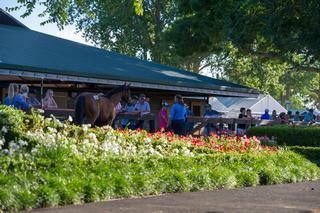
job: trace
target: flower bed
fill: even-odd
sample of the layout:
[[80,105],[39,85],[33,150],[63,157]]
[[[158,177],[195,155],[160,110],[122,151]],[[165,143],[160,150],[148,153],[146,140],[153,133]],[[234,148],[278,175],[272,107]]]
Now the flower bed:
[[4,210],[13,210],[34,208],[104,200],[112,198],[118,198],[175,192],[222,188],[228,188],[310,180],[319,178],[320,172],[318,167],[301,156],[289,151],[262,146],[257,138],[212,135],[206,138],[180,137],[176,136],[171,133],[159,133],[150,134],[144,131],[115,130],[109,127],[92,129],[87,126],[78,127],[67,122],[63,124],[54,118],[45,119],[40,115],[36,113],[28,115],[8,107],[0,106],[0,208]]

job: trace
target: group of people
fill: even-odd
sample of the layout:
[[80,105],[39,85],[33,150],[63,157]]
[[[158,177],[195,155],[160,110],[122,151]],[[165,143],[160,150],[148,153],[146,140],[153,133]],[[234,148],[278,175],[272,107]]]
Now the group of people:
[[280,123],[287,123],[298,122],[302,121],[305,123],[309,123],[320,122],[320,115],[316,116],[313,109],[309,109],[308,112],[306,112],[302,114],[301,115],[299,111],[296,111],[294,115],[293,115],[292,111],[289,110],[287,113],[283,112],[282,112],[278,115],[276,111],[277,110],[273,110],[271,115],[269,114],[269,110],[265,108],[265,112],[261,117],[262,120],[278,120],[282,122]]
[[[169,104],[163,101],[161,110],[159,112],[159,126],[162,131],[170,129],[176,134],[181,135],[186,135],[186,117],[189,112],[187,107],[184,103],[183,99],[181,95],[176,95],[174,99],[174,103],[171,107],[169,114],[168,111]],[[145,95],[140,93],[139,99],[137,96],[132,96],[129,101],[129,103],[122,108],[121,112],[124,112],[132,114],[138,114],[141,116],[146,115],[150,113],[150,105]],[[142,129],[144,125],[144,120],[136,120],[122,119],[121,124],[122,128],[136,129],[138,128]]]
[[[8,88],[8,93],[4,100],[4,105],[10,106],[14,106],[15,108],[20,109],[25,111],[29,111],[32,108],[42,108],[42,104],[40,102],[37,98],[37,94],[35,90],[29,90],[28,86],[24,84],[20,86],[19,85],[15,83],[11,83]],[[57,108],[57,105],[53,97],[53,92],[50,88],[49,90],[47,90],[45,98],[43,100],[43,108],[47,109],[50,108]]]

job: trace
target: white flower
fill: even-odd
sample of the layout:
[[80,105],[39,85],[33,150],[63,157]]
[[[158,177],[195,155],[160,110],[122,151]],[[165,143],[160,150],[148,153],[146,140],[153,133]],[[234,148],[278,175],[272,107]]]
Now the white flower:
[[177,149],[173,149],[175,150],[172,150],[174,154],[178,154],[179,152],[179,150]]
[[145,143],[151,143],[153,141],[149,138],[145,138],[144,142],[145,140]]
[[38,109],[39,114],[40,113],[44,113],[44,110],[42,109]]
[[5,139],[3,138],[1,138],[0,141],[0,150],[1,148],[4,144],[5,143]]
[[8,131],[9,130],[5,127],[7,126],[3,126],[1,130],[2,132],[7,133]]
[[10,150],[17,150],[19,147],[16,143],[12,142],[10,142],[9,145]]
[[73,120],[71,116],[69,114],[68,121],[70,122],[74,121]]
[[32,148],[31,153],[37,153],[38,151],[38,149],[36,148]]
[[88,135],[93,141],[97,141],[97,138],[95,134],[93,133],[89,133],[89,135]]
[[82,127],[84,132],[88,131],[88,127],[89,128],[92,126],[89,124],[83,124]]
[[18,142],[20,146],[27,146],[29,144],[25,141],[21,140],[18,141],[20,142]]

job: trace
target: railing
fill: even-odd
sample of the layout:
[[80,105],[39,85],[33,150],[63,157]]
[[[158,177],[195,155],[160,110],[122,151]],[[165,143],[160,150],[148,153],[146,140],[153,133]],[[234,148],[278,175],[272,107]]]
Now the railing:
[[140,121],[144,121],[143,124],[143,129],[147,130],[149,132],[154,132],[156,129],[156,117],[155,115],[151,113],[140,116],[140,113],[119,113],[116,118],[118,120],[126,119],[131,120]]

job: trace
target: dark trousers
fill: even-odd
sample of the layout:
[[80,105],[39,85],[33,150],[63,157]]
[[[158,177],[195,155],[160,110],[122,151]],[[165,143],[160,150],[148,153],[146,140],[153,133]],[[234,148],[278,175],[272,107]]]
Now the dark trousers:
[[174,133],[178,135],[185,135],[185,120],[172,120],[171,122],[171,126]]

